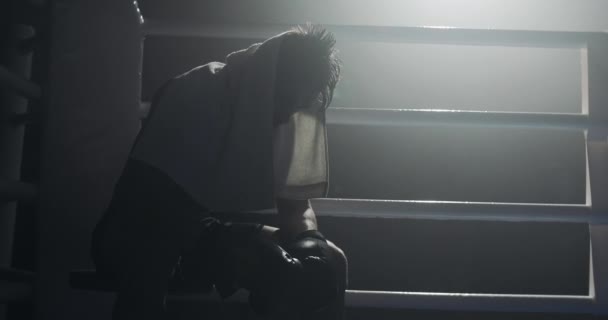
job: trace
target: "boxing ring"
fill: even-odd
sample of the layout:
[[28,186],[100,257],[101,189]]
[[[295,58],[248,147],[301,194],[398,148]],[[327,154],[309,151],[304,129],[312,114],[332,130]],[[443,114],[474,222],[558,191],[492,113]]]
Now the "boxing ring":
[[[608,173],[608,95],[600,88],[608,84],[608,34],[600,32],[522,31],[482,29],[462,29],[447,27],[393,27],[325,25],[340,40],[457,44],[483,46],[491,45],[552,48],[571,48],[580,50],[582,102],[582,114],[488,112],[441,110],[393,110],[329,108],[327,118],[329,124],[367,125],[451,125],[574,130],[584,132],[586,140],[586,203],[579,205],[553,204],[457,202],[435,201],[399,201],[356,199],[313,199],[312,204],[317,215],[322,216],[361,218],[379,217],[397,219],[424,219],[587,223],[590,231],[589,291],[587,295],[486,294],[468,293],[414,292],[347,290],[346,306],[401,309],[453,310],[514,312],[542,312],[608,314],[608,202],[606,198]],[[141,19],[141,35],[190,36],[217,38],[263,39],[287,29],[288,25],[197,25],[151,21]],[[172,296],[174,300],[206,300],[211,298],[204,296]],[[245,296],[237,295],[233,300],[246,302]],[[145,115],[145,106],[141,113]]]

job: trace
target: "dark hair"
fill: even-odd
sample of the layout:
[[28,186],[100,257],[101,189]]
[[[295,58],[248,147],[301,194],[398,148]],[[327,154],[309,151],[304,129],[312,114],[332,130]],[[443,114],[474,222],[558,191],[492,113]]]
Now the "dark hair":
[[340,78],[341,62],[338,56],[338,51],[335,47],[336,41],[335,36],[321,25],[308,23],[294,28],[287,34],[282,46],[282,53],[290,57],[285,62],[299,74],[314,84],[314,90],[320,93],[324,107],[328,107],[333,96],[333,92]]

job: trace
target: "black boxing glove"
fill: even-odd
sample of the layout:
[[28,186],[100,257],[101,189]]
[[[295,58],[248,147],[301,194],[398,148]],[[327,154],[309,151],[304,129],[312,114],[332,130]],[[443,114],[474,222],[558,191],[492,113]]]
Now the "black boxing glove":
[[[249,302],[253,310],[259,314],[267,314],[285,311],[292,311],[304,313],[323,310],[338,296],[338,282],[334,254],[322,234],[317,231],[306,231],[289,240],[272,240],[259,234],[264,225],[247,223],[223,223],[213,217],[203,220],[201,236],[194,250],[182,257],[179,268],[183,286],[198,287],[211,281],[222,298],[227,298],[236,292],[240,287],[249,290]],[[283,248],[278,243],[284,244]]]
[[[194,250],[189,254],[182,256],[180,263],[180,273],[185,283],[191,286],[195,283],[204,283],[206,279],[212,279],[216,289],[222,298],[227,298],[241,288],[247,289],[250,293],[249,298],[250,304],[256,313],[261,314],[271,313],[277,309],[289,305],[289,301],[293,301],[292,295],[293,281],[300,278],[303,268],[299,260],[294,258],[276,243],[267,237],[261,236],[262,224],[242,223],[223,223],[214,218],[208,218],[203,221],[201,236]],[[199,277],[204,280],[198,282]]]
[[338,298],[340,289],[338,275],[338,259],[324,236],[318,230],[310,230],[301,233],[291,239],[280,241],[286,251],[294,257],[299,260],[302,266],[302,270],[298,277],[294,282],[295,295],[291,305],[297,310],[306,313],[320,311],[326,308],[330,305]]

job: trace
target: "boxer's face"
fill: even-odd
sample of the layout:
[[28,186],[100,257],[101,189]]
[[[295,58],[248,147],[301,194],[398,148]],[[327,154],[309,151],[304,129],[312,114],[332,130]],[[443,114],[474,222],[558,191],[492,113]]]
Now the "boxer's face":
[[313,89],[314,85],[309,81],[300,77],[296,74],[290,73],[286,73],[280,78],[275,87],[275,105],[274,122],[275,126],[282,124],[288,121],[292,114],[300,110],[310,107],[319,94],[317,90]]
[[287,38],[283,43],[279,55],[276,68],[275,87],[275,111],[274,122],[275,126],[287,122],[291,116],[298,111],[311,106],[314,100],[318,98],[323,86],[319,84],[326,70],[317,63],[311,57],[314,53],[309,52],[293,39]]

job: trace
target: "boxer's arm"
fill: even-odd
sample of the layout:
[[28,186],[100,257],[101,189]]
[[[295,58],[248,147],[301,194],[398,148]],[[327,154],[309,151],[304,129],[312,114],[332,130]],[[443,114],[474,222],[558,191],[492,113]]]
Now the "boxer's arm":
[[281,236],[289,239],[305,231],[318,229],[317,222],[315,214],[308,200],[296,200],[277,198],[276,201],[278,216],[279,227],[281,230]]

